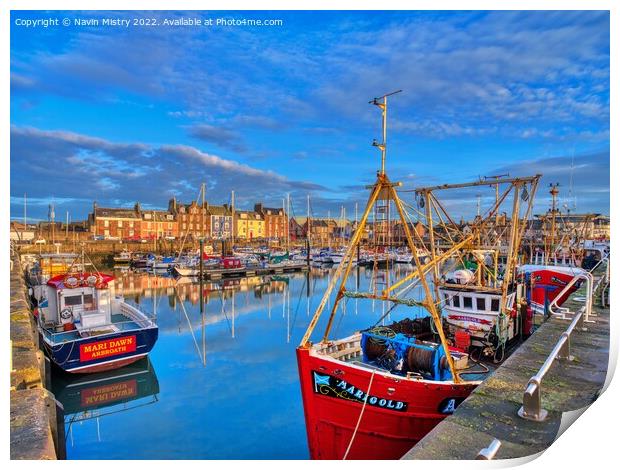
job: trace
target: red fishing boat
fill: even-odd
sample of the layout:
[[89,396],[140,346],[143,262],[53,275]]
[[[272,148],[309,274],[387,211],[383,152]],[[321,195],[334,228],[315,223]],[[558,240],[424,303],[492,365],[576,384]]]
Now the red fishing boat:
[[[441,314],[442,301],[429,280],[430,276],[437,284],[440,267],[464,248],[480,238],[481,223],[471,234],[465,234],[449,248],[440,253],[436,251],[433,237],[426,247],[418,235],[416,243],[396,189],[400,184],[391,182],[385,172],[387,94],[370,102],[382,110],[383,143],[372,143],[381,150],[381,164],[364,213],[297,350],[297,356],[310,455],[314,459],[398,459],[455,409],[489,373],[489,368],[479,363],[471,364],[465,348],[458,348],[445,336]],[[380,291],[375,282],[373,292],[348,291],[346,283],[370,214],[374,211],[370,250],[379,251],[394,244],[389,214],[398,214],[409,252],[413,254],[414,270],[400,279],[391,279],[387,265],[381,277],[383,283]],[[386,314],[374,326],[338,340],[330,340],[329,335],[340,302],[344,297],[389,302],[388,313],[398,306],[424,308],[429,314],[414,318],[379,326]],[[509,315],[508,298],[515,278],[505,278],[494,282],[503,315]],[[334,289],[336,294],[323,336],[316,342],[312,342],[313,333]],[[539,177],[510,180],[517,201],[525,197],[525,186],[529,184],[532,197]],[[417,286],[422,288],[423,298],[417,299],[405,296]],[[519,246],[520,227],[513,227],[512,246]],[[419,254],[421,249],[430,254],[430,260],[422,265]],[[499,201],[487,219],[494,217],[500,205]],[[425,191],[426,203],[430,206],[430,191]],[[432,224],[426,224],[432,234]]]
[[[549,306],[571,281],[578,276],[588,272],[584,269],[574,266],[566,266],[549,264],[545,265],[530,264],[519,267],[519,271],[523,278],[524,285],[529,286],[528,292],[530,304],[536,313],[541,314],[547,314]],[[572,294],[580,287],[581,283],[576,281],[561,297],[557,299],[556,306],[561,306],[568,298]]]
[[543,246],[532,250],[531,263],[519,266],[519,274],[526,288],[530,303],[535,312],[539,314],[548,314],[549,305],[554,302],[560,307],[581,285],[580,280],[572,285],[561,297],[556,298],[574,278],[586,274],[587,270],[582,268],[583,250],[580,246],[579,235],[576,230],[570,230],[565,227],[561,228],[563,217],[558,208],[557,200],[559,192],[557,184],[550,186],[550,193],[552,198],[551,207],[545,215],[541,216],[541,220],[545,235],[543,239]]
[[[306,347],[298,348],[297,353],[310,455],[312,459],[398,459],[408,451],[436,425],[453,411],[481,381],[456,381],[452,379],[442,347],[433,343],[419,343],[418,350],[424,353],[420,360],[431,358],[433,365],[427,370],[421,362],[415,363],[414,354],[408,354],[412,359],[404,375],[383,370],[363,360],[361,341],[363,334],[359,333],[337,341],[322,342]],[[435,376],[433,369],[436,364],[437,370]]]

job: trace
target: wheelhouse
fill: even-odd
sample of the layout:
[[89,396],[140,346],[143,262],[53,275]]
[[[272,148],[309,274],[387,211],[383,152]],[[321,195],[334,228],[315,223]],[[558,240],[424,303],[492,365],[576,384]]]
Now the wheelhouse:
[[87,330],[110,324],[112,319],[112,302],[114,295],[113,277],[97,273],[90,274],[80,273],[75,273],[64,275],[59,275],[52,278],[47,282],[48,293],[47,297],[48,307],[41,312],[41,319],[46,328],[57,330],[67,330],[72,329]]
[[[443,287],[440,288],[442,305],[452,310],[459,310],[465,312],[471,312],[489,314],[499,314],[500,310],[502,296],[501,291],[485,293],[478,291],[458,289],[452,289]],[[507,307],[511,308],[514,302],[515,292],[507,294]]]

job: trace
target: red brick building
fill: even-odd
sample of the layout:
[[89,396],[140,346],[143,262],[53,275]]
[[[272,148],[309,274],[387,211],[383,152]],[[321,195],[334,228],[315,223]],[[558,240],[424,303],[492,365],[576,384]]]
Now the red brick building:
[[93,236],[108,239],[121,239],[136,238],[141,236],[142,211],[138,202],[133,208],[108,208],[98,207],[95,201],[93,204],[93,211],[88,217],[90,227]]
[[287,217],[284,210],[281,208],[272,208],[264,207],[262,203],[259,203],[254,205],[254,211],[262,215],[265,222],[265,232],[264,237],[271,239],[284,239],[287,235]]
[[205,203],[204,207],[195,201],[193,201],[189,204],[179,204],[174,197],[169,202],[169,213],[173,215],[178,223],[178,237],[185,237],[187,233],[188,238],[193,239],[206,238],[210,237],[210,221],[211,217],[208,213],[208,205]]
[[153,211],[142,211],[142,217],[140,235],[141,239],[159,239],[166,238],[170,239],[179,237],[179,225],[173,214],[167,211]]

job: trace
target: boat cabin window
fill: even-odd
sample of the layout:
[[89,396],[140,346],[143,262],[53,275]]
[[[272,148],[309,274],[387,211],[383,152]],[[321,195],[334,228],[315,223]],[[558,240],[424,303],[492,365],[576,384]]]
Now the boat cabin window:
[[468,309],[472,309],[472,297],[464,296],[463,299],[464,303],[463,307]]
[[444,293],[444,297],[445,305],[450,305],[450,298],[448,294],[446,293]]
[[62,296],[62,303],[63,307],[73,307],[77,308],[77,311],[91,311],[96,309],[96,299],[92,293],[82,293],[84,294]]
[[478,297],[477,299],[476,297],[476,306],[477,310],[481,310],[482,311],[486,310],[486,300],[487,299]]
[[456,307],[460,308],[461,304],[460,300],[460,296],[456,295],[454,296],[453,297],[453,306]]
[[491,301],[491,311],[493,311],[498,312],[499,310],[500,299],[496,298],[492,298]]
[[67,306],[72,306],[81,305],[82,303],[82,296],[80,295],[77,295],[73,296],[68,296],[64,297],[64,305]]
[[86,310],[90,310],[94,308],[94,298],[92,294],[84,294],[83,299],[84,307]]

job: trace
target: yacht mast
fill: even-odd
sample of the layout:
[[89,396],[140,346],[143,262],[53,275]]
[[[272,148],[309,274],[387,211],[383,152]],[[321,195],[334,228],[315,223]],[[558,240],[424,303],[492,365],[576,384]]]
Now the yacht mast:
[[306,236],[308,243],[309,244],[310,244],[311,238],[311,229],[310,208],[310,196],[308,193],[307,198],[307,227]]

